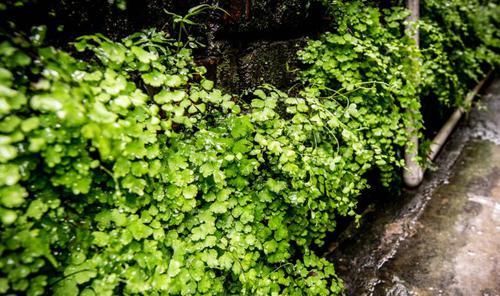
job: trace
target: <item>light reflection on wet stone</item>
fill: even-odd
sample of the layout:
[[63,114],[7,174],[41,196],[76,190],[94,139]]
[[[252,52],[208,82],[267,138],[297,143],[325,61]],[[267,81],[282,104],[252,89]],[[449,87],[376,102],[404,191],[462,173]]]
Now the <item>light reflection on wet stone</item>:
[[487,94],[483,96],[482,108],[476,108],[460,126],[437,161],[439,169],[428,174],[423,185],[413,192],[409,192],[391,205],[384,205],[376,210],[373,219],[360,229],[356,236],[342,242],[332,255],[340,275],[345,278],[349,295],[496,295],[500,295],[500,111],[500,80],[496,80],[488,89]]

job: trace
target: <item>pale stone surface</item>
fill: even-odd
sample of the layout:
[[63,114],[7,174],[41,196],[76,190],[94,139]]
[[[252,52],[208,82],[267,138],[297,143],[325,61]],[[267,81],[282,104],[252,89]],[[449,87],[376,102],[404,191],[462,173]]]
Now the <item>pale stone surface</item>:
[[479,105],[466,117],[437,161],[438,170],[427,174],[424,184],[416,190],[407,192],[400,200],[395,200],[376,209],[377,214],[360,231],[358,235],[343,242],[333,254],[333,260],[337,263],[339,274],[345,278],[349,295],[444,295],[462,296],[484,295],[493,296],[500,295],[500,80],[496,79],[488,88]]

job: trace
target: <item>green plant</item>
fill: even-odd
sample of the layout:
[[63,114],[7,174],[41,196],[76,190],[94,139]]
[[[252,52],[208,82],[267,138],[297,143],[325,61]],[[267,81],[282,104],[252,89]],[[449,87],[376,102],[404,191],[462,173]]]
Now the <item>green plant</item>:
[[[321,242],[327,230],[333,230],[335,214],[352,212],[356,202],[345,196],[357,193],[361,185],[356,176],[357,165],[347,162],[345,157],[369,158],[365,151],[338,146],[329,129],[340,128],[330,107],[312,99],[291,98],[269,86],[256,90],[249,105],[242,103],[214,88],[212,82],[203,78],[204,69],[194,65],[189,48],[178,49],[175,43],[159,32],[135,34],[119,43],[98,35],[83,37],[76,43],[77,50],[94,52],[94,58],[86,63],[52,48],[24,49],[10,42],[1,43],[2,143],[0,149],[2,195],[1,267],[0,292],[6,293],[73,295],[155,294],[212,294],[229,293],[258,295],[279,294],[326,294],[339,291],[341,287],[331,264],[310,251],[311,242]],[[355,141],[354,136],[347,132],[342,136],[346,142]]]
[[[175,39],[153,30],[137,33],[117,42],[98,34],[79,38],[74,46],[87,60],[51,47],[40,47],[40,38],[25,39],[17,35],[0,45],[0,294],[100,295],[147,294],[329,295],[341,293],[342,285],[331,263],[312,252],[334,228],[337,216],[354,215],[358,196],[369,185],[365,174],[374,170],[381,172],[382,181],[388,186],[396,168],[403,166],[400,153],[408,138],[405,127],[420,115],[418,96],[441,81],[479,74],[477,67],[454,78],[428,69],[495,61],[492,48],[498,45],[498,33],[490,25],[499,21],[495,5],[480,6],[488,20],[470,15],[466,28],[472,27],[483,49],[464,49],[464,58],[453,59],[447,42],[456,28],[449,15],[444,23],[423,21],[424,48],[421,53],[403,33],[406,13],[402,8],[382,10],[365,1],[326,1],[334,18],[335,33],[325,33],[298,54],[307,66],[301,77],[306,87],[296,98],[265,84],[243,96],[226,95],[204,77],[205,69],[194,64],[191,50],[196,44]],[[193,22],[191,18],[209,6],[194,7],[186,18],[173,15],[182,33]],[[33,31],[43,37],[43,27]],[[438,95],[449,98],[449,92]]]
[[193,7],[189,9],[185,15],[181,15],[171,12],[164,10],[164,12],[172,17],[172,25],[173,29],[177,31],[178,41],[180,42],[182,39],[183,33],[188,37],[189,43],[199,45],[203,45],[196,42],[196,40],[189,35],[188,27],[197,26],[201,25],[192,19],[209,10],[213,11],[217,10],[229,15],[225,10],[217,6],[206,4],[202,4]]
[[[359,147],[372,153],[371,158],[358,163],[370,169],[373,163],[382,173],[383,182],[387,185],[392,178],[395,167],[405,165],[399,152],[406,143],[408,138],[405,127],[412,124],[417,132],[420,127],[420,104],[417,96],[418,88],[419,54],[411,39],[405,36],[403,22],[408,13],[400,7],[382,10],[364,1],[326,2],[331,8],[331,14],[336,21],[334,33],[325,33],[317,40],[310,41],[307,47],[298,54],[307,67],[302,73],[303,81],[308,86],[304,92],[309,96],[320,97],[323,101],[335,106],[336,110],[335,114],[342,114],[354,107],[358,116],[348,116],[342,119],[343,124],[351,129],[360,141]],[[362,175],[367,170],[360,170],[358,174]]]
[[481,79],[487,72],[500,63],[500,34],[498,28],[500,24],[500,6],[492,1],[485,2],[476,0],[470,1],[460,0],[446,1],[433,0],[423,2],[422,11],[422,20],[420,24],[421,42],[423,61],[421,91],[421,96],[429,96],[437,99],[442,103],[449,106],[460,106],[466,93],[473,83]]
[[0,4],[0,11],[3,11],[13,7],[21,7],[25,5],[30,2],[32,1],[30,0],[6,0],[1,3]]

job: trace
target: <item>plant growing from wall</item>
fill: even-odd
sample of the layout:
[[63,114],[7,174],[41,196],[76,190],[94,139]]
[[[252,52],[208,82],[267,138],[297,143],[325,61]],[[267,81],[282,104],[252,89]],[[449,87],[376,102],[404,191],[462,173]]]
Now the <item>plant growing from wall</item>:
[[[226,95],[204,77],[205,69],[194,64],[190,46],[153,30],[137,33],[117,42],[98,34],[81,37],[74,45],[86,59],[16,36],[0,45],[0,293],[39,295],[86,295],[157,294],[325,295],[341,293],[342,285],[332,264],[312,251],[314,246],[322,244],[327,233],[333,231],[338,215],[355,215],[357,196],[367,187],[366,172],[379,170],[384,183],[389,184],[396,168],[403,165],[400,150],[407,140],[408,110],[419,111],[418,96],[430,81],[441,81],[426,74],[432,63],[426,52],[448,51],[445,45],[423,52],[423,65],[419,64],[420,53],[403,32],[406,12],[400,8],[381,10],[365,1],[329,2],[337,30],[311,42],[299,55],[307,66],[302,76],[305,87],[298,97],[290,96],[266,84],[244,96]],[[498,46],[497,33],[478,18],[471,18],[485,48]],[[489,48],[470,53],[478,60],[493,61]],[[484,9],[492,23],[498,17]]]
[[[405,10],[399,7],[381,10],[377,7],[369,5],[366,1],[335,1],[335,5],[325,2],[330,5],[332,17],[336,20],[334,33],[325,33],[317,40],[312,40],[304,50],[298,54],[307,67],[302,74],[304,84],[309,85],[304,92],[337,106],[337,113],[344,112],[353,106],[360,112],[360,117],[345,118],[344,124],[355,130],[356,136],[365,140],[364,149],[377,152],[374,156],[376,167],[381,171],[383,180],[386,186],[394,175],[394,168],[403,165],[400,151],[408,139],[405,129],[412,121],[407,111],[414,112],[418,123],[420,122],[418,92],[419,54],[412,40],[404,34],[404,20],[408,14]],[[415,128],[416,132],[421,127],[417,125]]]
[[[269,86],[255,91],[248,106],[214,88],[213,83],[203,77],[204,69],[193,64],[190,48],[179,49],[166,35],[152,31],[133,35],[120,42],[114,42],[100,35],[83,37],[75,44],[78,50],[94,53],[92,59],[86,63],[53,48],[27,48],[11,42],[1,43],[1,130],[0,165],[2,232],[0,291],[4,293],[74,295],[155,294],[217,294],[224,293],[260,295],[277,294],[326,294],[340,291],[341,287],[331,263],[316,256],[308,247],[314,242],[321,242],[326,232],[333,229],[332,217],[352,212],[356,202],[352,199],[363,185],[356,173],[360,166],[347,159],[370,159],[370,152],[362,149],[356,136],[337,121],[330,107],[312,99],[291,98]],[[343,138],[334,139],[332,130],[343,129]],[[353,144],[339,148],[337,140]]]
[[481,79],[487,72],[500,63],[500,34],[498,28],[500,24],[500,6],[492,0],[484,3],[478,0],[470,1],[459,0],[449,1],[430,0],[422,3],[422,20],[420,26],[423,61],[422,78],[422,88],[421,95],[434,97],[447,106],[460,106],[466,93],[473,83]]

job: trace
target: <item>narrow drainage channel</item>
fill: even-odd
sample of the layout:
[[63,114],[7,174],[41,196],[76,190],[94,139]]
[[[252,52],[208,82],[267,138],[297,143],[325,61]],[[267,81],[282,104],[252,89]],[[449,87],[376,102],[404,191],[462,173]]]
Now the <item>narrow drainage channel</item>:
[[426,175],[424,182],[418,189],[405,191],[403,196],[388,201],[378,206],[355,234],[341,242],[330,257],[336,264],[338,273],[345,280],[348,295],[486,295],[491,296],[500,295],[500,79],[497,78],[487,89],[481,101],[460,124],[436,161],[436,169]]

